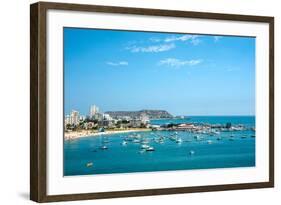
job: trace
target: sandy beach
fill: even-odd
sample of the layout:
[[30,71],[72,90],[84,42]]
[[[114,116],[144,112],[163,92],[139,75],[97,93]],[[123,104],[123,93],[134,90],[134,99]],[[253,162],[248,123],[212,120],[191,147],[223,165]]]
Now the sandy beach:
[[80,138],[85,137],[93,137],[103,135],[117,134],[122,133],[136,132],[147,131],[151,131],[151,129],[147,129],[145,128],[143,129],[139,129],[121,130],[111,130],[103,132],[91,131],[87,130],[75,131],[65,132],[64,135],[65,140],[71,140]]

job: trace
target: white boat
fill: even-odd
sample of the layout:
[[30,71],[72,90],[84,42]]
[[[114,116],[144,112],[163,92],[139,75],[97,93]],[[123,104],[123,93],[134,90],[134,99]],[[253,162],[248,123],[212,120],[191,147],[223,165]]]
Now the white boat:
[[93,166],[93,162],[88,162],[87,164],[86,162],[86,167],[92,167]]
[[147,149],[151,147],[150,146],[145,144],[143,145],[141,145],[142,150],[143,149]]
[[177,138],[179,139],[176,139],[176,143],[181,144],[182,143],[182,139],[181,138]]
[[123,141],[121,144],[124,146],[128,144],[126,141]]
[[208,145],[209,144],[212,144],[212,140],[207,140]]
[[150,147],[145,150],[147,151],[155,151],[154,147],[151,147],[150,145]]
[[189,152],[190,155],[194,155],[195,153],[195,151],[191,150]]
[[108,148],[108,147],[104,145],[99,148],[103,150],[109,149]]

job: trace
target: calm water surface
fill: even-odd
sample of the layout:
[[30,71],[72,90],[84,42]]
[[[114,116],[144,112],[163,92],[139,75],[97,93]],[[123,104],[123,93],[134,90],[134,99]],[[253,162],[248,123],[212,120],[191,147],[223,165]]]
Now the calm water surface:
[[[211,136],[207,134],[200,134],[203,138],[200,142],[193,137],[198,134],[181,131],[178,132],[178,136],[182,139],[182,143],[177,143],[167,138],[175,132],[170,131],[136,132],[149,140],[149,145],[154,147],[156,151],[150,152],[141,152],[140,143],[128,142],[128,145],[122,145],[123,139],[132,133],[115,134],[111,135],[95,137],[87,137],[64,142],[64,176],[79,175],[98,174],[121,173],[157,171],[219,168],[244,167],[250,167],[255,166],[255,140],[253,131],[247,130],[248,131],[221,132],[219,135]],[[189,122],[217,124],[218,123],[223,124],[230,122],[233,124],[242,124],[249,127],[255,127],[255,117],[244,116],[226,117],[192,117],[188,119],[158,120],[151,121],[152,124],[178,123]],[[154,141],[155,135],[167,137],[162,144]],[[100,149],[101,145],[105,140],[108,149],[104,150]],[[90,162],[94,163],[89,168],[85,165]],[[230,140],[230,135],[234,135],[233,140]],[[222,140],[216,140],[219,136]]]

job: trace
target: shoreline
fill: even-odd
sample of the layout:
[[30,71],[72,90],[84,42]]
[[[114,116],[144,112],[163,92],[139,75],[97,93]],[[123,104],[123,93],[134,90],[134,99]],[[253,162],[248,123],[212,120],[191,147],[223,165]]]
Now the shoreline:
[[67,140],[72,140],[81,138],[86,137],[97,137],[103,135],[118,134],[123,133],[138,132],[147,131],[151,131],[151,129],[133,129],[129,130],[116,130],[112,131],[98,132],[92,132],[83,130],[83,131],[65,132],[64,133],[64,139]]

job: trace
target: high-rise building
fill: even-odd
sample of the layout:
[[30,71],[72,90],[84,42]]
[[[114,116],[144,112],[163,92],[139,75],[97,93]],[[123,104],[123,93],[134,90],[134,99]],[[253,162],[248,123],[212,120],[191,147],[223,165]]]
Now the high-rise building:
[[71,119],[70,115],[66,115],[65,118],[65,127],[70,124],[71,124]]
[[71,123],[71,124],[76,125],[80,124],[79,123],[79,112],[74,110],[72,110],[70,118],[72,119],[70,119]]
[[95,106],[97,105],[92,105],[90,108],[90,118],[93,118],[95,115],[99,113],[99,107]]

